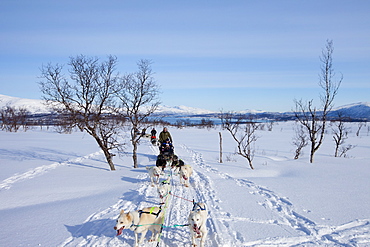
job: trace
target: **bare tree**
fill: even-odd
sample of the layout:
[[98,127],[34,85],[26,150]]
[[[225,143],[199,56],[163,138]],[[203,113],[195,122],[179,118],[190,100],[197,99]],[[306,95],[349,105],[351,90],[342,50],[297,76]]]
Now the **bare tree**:
[[204,128],[204,127],[208,129],[210,129],[214,127],[214,123],[211,119],[207,118],[202,118],[200,123],[198,125],[199,128]]
[[1,129],[11,132],[17,132],[22,126],[25,132],[28,128],[27,119],[29,113],[26,108],[22,107],[17,108],[9,105],[6,106],[0,110],[0,115]]
[[352,149],[356,147],[356,145],[348,144],[349,145],[344,145],[340,146],[339,153],[339,157],[347,157],[347,152]]
[[117,95],[120,100],[121,106],[123,110],[123,115],[128,118],[131,124],[131,143],[133,147],[133,156],[134,168],[138,168],[137,157],[137,151],[139,142],[142,136],[136,133],[147,124],[148,117],[154,113],[161,102],[158,100],[159,88],[154,79],[151,67],[152,62],[148,60],[141,60],[137,63],[138,67],[138,72],[128,74],[122,77],[121,83],[117,91]]
[[359,122],[358,124],[358,128],[356,132],[356,136],[359,136],[360,134],[361,128],[365,126],[366,126],[366,122]]
[[301,156],[303,148],[308,145],[308,138],[305,131],[303,126],[301,125],[295,127],[295,137],[294,135],[292,144],[296,147],[294,159],[298,159]]
[[268,131],[272,131],[273,129],[273,125],[276,123],[272,120],[268,120],[270,121],[267,121],[266,126],[267,124]]
[[63,66],[58,64],[55,65],[49,64],[41,68],[41,78],[45,80],[40,82],[40,87],[45,99],[50,107],[59,113],[65,114],[77,127],[86,132],[93,137],[103,152],[111,170],[115,170],[112,149],[122,149],[124,144],[117,143],[117,134],[116,130],[117,126],[111,123],[111,114],[116,108],[114,98],[118,76],[115,72],[115,68],[117,61],[116,57],[110,56],[106,61],[100,62],[98,58],[88,57],[81,55],[74,57],[70,57],[69,69],[70,75],[69,80],[63,73]]
[[334,127],[332,127],[333,135],[333,139],[335,143],[335,152],[334,156],[338,158],[338,154],[340,146],[344,144],[344,142],[348,137],[348,131],[344,124],[343,118],[339,112],[338,120],[336,121],[332,121]]
[[344,145],[346,139],[348,139],[348,129],[349,128],[345,127],[344,121],[345,119],[341,113],[338,114],[338,118],[337,120],[332,122],[333,124],[332,130],[333,132],[333,139],[335,143],[335,152],[334,156],[336,157],[340,157],[345,156],[347,152],[355,147],[354,145]]
[[342,74],[338,81],[334,81],[335,74],[332,63],[333,45],[332,41],[327,40],[326,46],[323,50],[320,59],[322,63],[321,70],[319,76],[319,86],[323,89],[323,93],[320,96],[321,106],[319,109],[313,105],[313,100],[308,101],[308,103],[305,103],[301,100],[295,100],[295,109],[294,111],[296,119],[304,126],[307,131],[310,143],[310,163],[313,163],[315,153],[320,147],[324,139],[328,113],[333,109],[333,102],[338,92],[339,87],[343,78]]
[[254,169],[252,162],[254,157],[255,150],[254,149],[254,144],[258,138],[256,132],[260,126],[254,120],[250,118],[246,118],[245,116],[241,115],[236,115],[232,113],[221,113],[221,119],[223,128],[227,130],[231,134],[232,138],[236,141],[237,145],[237,154],[247,159],[248,162],[251,169]]

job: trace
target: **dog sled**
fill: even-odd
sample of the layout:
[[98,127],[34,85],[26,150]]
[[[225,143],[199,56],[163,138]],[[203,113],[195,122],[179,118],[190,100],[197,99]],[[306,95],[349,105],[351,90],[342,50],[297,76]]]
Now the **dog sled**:
[[158,142],[158,138],[157,140],[156,136],[151,136],[150,139],[151,137],[151,142],[153,146],[157,146],[159,143]]
[[174,148],[172,144],[172,142],[171,144],[167,138],[166,142],[162,143],[160,147],[159,148],[160,153],[157,157],[156,166],[158,166],[162,168],[162,170],[164,170],[168,163],[172,167],[178,163],[178,156],[174,154]]

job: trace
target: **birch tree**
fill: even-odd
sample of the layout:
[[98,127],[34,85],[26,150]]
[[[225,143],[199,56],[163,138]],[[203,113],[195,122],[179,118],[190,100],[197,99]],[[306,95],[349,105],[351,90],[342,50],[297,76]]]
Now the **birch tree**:
[[112,122],[115,118],[110,114],[116,111],[115,109],[116,105],[114,98],[118,76],[115,72],[117,61],[116,57],[110,56],[106,61],[100,62],[98,58],[81,55],[74,57],[70,57],[69,68],[69,78],[64,74],[63,65],[49,63],[41,68],[41,76],[42,80],[39,84],[44,98],[47,102],[49,106],[59,113],[66,115],[73,124],[93,137],[103,152],[111,170],[115,170],[112,149],[122,149],[124,144],[118,142],[118,127],[117,122]]
[[322,144],[324,139],[326,129],[328,113],[332,110],[334,103],[335,96],[337,95],[340,85],[343,79],[342,75],[336,80],[332,62],[332,58],[334,49],[332,41],[328,40],[325,47],[320,57],[321,65],[321,69],[319,75],[319,85],[322,90],[320,97],[321,107],[315,107],[312,99],[307,102],[300,100],[295,100],[295,108],[294,113],[297,120],[306,130],[308,135],[310,146],[310,163],[313,163],[315,154]]
[[252,162],[254,158],[255,149],[254,148],[254,143],[257,141],[258,137],[255,132],[260,128],[260,125],[251,118],[247,118],[242,115],[238,115],[231,113],[222,113],[221,115],[222,127],[228,131],[237,144],[237,154],[247,159],[249,165],[251,169],[254,169]]
[[152,61],[147,60],[140,60],[138,63],[138,71],[134,73],[129,73],[122,77],[117,93],[118,99],[119,97],[122,111],[121,114],[128,119],[131,125],[131,143],[133,148],[133,152],[132,159],[133,157],[134,168],[138,168],[137,157],[137,151],[140,140],[142,136],[137,134],[139,130],[145,126],[149,116],[153,114],[157,109],[160,103],[158,98],[159,92],[159,87],[154,79],[154,74],[151,68]]

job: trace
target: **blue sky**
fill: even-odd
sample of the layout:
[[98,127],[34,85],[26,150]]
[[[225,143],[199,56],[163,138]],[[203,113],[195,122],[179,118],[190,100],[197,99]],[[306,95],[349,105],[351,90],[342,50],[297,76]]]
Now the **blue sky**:
[[1,0],[0,5],[0,94],[18,97],[40,99],[41,95],[38,85],[41,64],[54,63],[67,64],[70,56],[82,54],[104,58],[108,55],[116,55],[119,61],[118,70],[122,73],[135,71],[138,59],[150,59],[157,83],[161,86],[163,104],[171,106],[183,105],[213,110],[236,111],[250,109],[272,111],[289,111],[294,107],[293,99],[314,100],[318,105],[319,97],[318,76],[321,64],[319,58],[327,40],[333,40],[334,46],[333,62],[336,74],[342,73],[344,78],[335,102],[336,106],[358,102],[370,102],[370,1],[280,0],[264,0],[203,1],[119,0],[109,1],[81,0],[77,1]]

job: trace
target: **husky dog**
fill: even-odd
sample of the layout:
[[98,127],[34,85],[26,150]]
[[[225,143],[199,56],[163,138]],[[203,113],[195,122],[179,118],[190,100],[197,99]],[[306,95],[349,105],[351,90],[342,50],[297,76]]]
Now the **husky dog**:
[[163,171],[164,172],[165,167],[166,169],[167,162],[163,156],[162,155],[158,155],[156,162],[156,166],[160,168],[162,172]]
[[189,165],[183,165],[185,166],[181,166],[179,172],[180,179],[180,183],[184,184],[186,186],[184,187],[189,187],[189,180],[193,172],[193,168]]
[[200,238],[200,247],[204,247],[205,242],[208,232],[206,225],[206,223],[208,212],[204,203],[195,203],[193,208],[189,215],[188,219],[191,236],[192,245],[193,247],[197,246],[196,243],[196,238]]
[[185,164],[183,160],[179,159],[179,160],[175,162],[175,161],[172,163],[171,168],[174,168],[174,174],[177,175],[178,175],[181,168],[181,167],[185,165]]
[[[135,211],[126,213],[122,209],[118,218],[116,226],[114,228],[117,232],[117,236],[121,234],[124,229],[129,229],[135,232],[135,247],[137,247],[144,242],[144,239],[147,232],[149,230],[153,233],[149,241],[150,242],[155,241],[158,237],[162,226],[163,218],[163,214],[160,207],[148,207]],[[141,232],[140,240],[138,242],[138,236]]]
[[160,168],[156,166],[147,166],[146,168],[149,174],[149,175],[151,182],[151,186],[154,187],[154,183],[158,184],[159,183],[159,179],[161,172]]
[[160,204],[165,204],[166,200],[170,193],[171,192],[170,177],[166,180],[162,181],[158,187],[157,188],[158,193],[160,198]]

